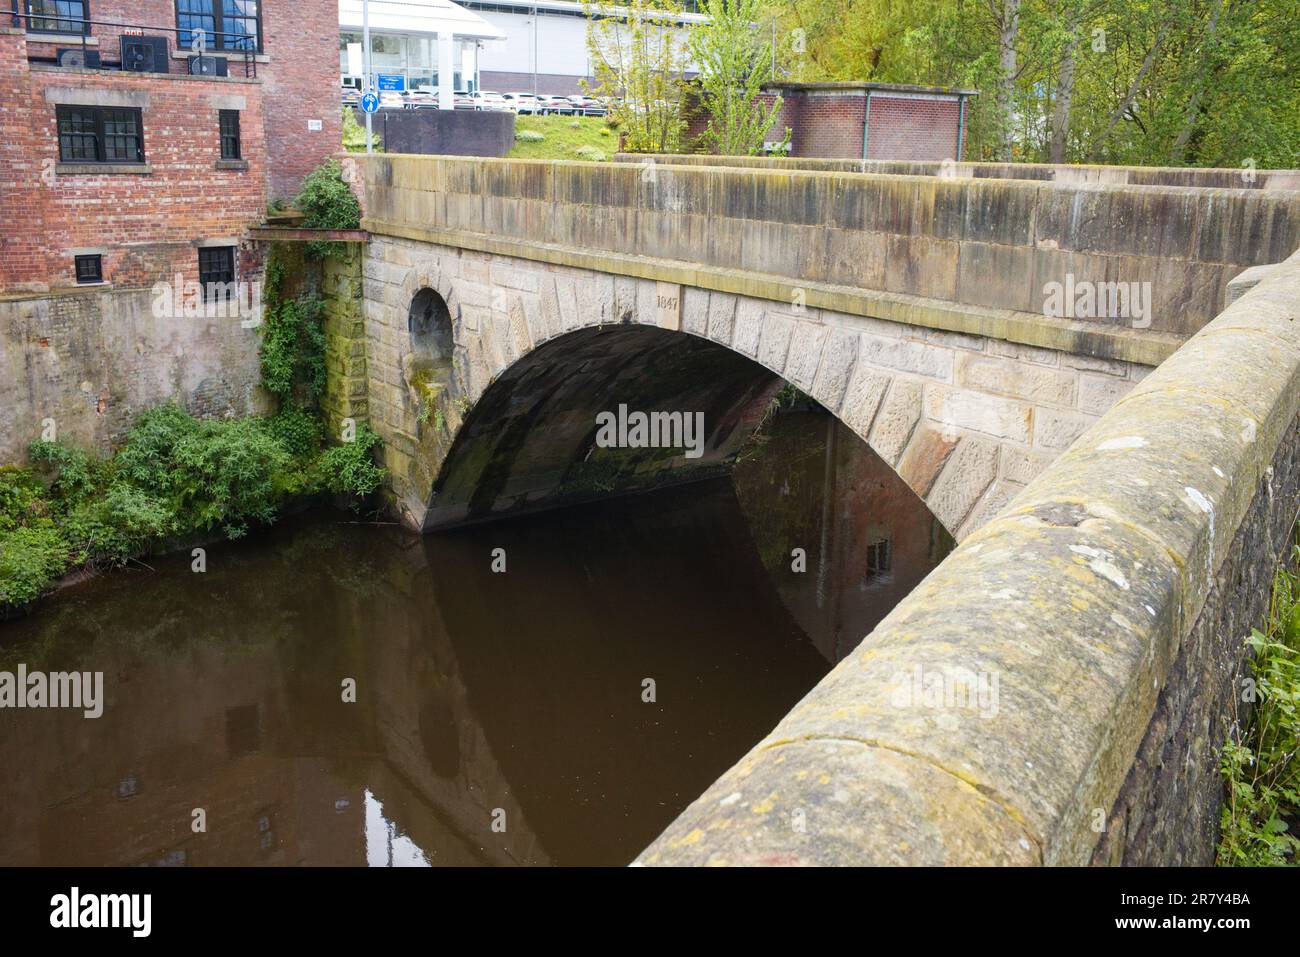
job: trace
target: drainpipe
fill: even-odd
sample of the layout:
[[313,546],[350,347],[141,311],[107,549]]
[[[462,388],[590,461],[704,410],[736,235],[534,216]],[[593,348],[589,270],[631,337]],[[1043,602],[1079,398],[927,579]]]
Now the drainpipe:
[[959,124],[955,162],[963,162],[965,122],[966,103],[967,97],[963,96],[959,96]]
[[871,91],[867,89],[864,108],[862,150],[862,160],[866,163],[868,152],[868,133]]

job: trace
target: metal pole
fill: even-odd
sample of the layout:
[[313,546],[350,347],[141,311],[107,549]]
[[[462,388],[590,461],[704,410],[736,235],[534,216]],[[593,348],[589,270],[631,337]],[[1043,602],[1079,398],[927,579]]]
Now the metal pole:
[[[532,47],[533,85],[534,105],[538,91],[538,9],[535,3],[532,10],[533,16],[533,40]],[[536,111],[536,104],[534,108]]]
[[[363,10],[363,68],[365,75],[362,90],[363,96],[370,92],[371,78],[371,46],[369,22],[369,0],[362,0]],[[366,153],[373,154],[372,137],[372,113],[366,111]]]

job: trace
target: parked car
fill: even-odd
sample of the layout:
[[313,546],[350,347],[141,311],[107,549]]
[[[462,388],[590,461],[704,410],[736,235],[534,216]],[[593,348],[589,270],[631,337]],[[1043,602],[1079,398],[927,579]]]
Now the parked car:
[[537,98],[538,106],[538,112],[543,115],[554,114],[572,115],[575,111],[574,104],[565,97],[539,94]]
[[459,110],[476,110],[477,106],[470,94],[463,92],[455,92],[453,102],[454,109]]
[[538,99],[533,93],[511,92],[502,95],[508,106],[518,114],[535,114],[538,109]]
[[358,106],[360,99],[360,91],[355,88],[346,86],[342,88],[342,102],[344,106]]
[[604,105],[596,99],[583,95],[571,95],[566,98],[574,107],[576,113],[589,116],[601,116],[606,115],[607,111]]
[[506,100],[499,93],[479,90],[469,94],[474,103],[474,109],[481,111],[509,111],[510,107]]
[[404,109],[407,105],[402,93],[395,91],[383,91],[379,93],[379,107],[382,109]]
[[405,99],[407,107],[415,109],[424,108],[431,108],[436,109],[440,106],[437,91],[425,89],[418,89],[407,92]]

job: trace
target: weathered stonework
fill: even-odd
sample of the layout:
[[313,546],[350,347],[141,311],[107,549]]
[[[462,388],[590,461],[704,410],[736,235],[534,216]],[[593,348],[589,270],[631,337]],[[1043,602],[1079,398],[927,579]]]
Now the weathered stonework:
[[57,437],[78,446],[106,452],[121,441],[140,413],[173,398],[196,417],[226,417],[268,411],[272,400],[260,388],[259,331],[243,327],[239,318],[190,318],[153,315],[154,294],[147,288],[131,290],[94,290],[0,299],[0,464],[25,462],[27,445],[45,434],[46,419],[52,422]]
[[[973,533],[759,744],[678,818],[638,859],[644,864],[966,864],[1205,863],[1211,858],[1221,790],[1216,771],[1245,634],[1266,610],[1272,570],[1288,545],[1300,498],[1300,252],[1225,311],[1120,400],[993,519]],[[999,695],[978,710],[968,700],[944,707],[915,696],[910,681],[917,668],[952,683],[972,674],[999,678]]]
[[[1106,404],[1127,393],[1148,367],[1115,359],[1083,366],[1071,355],[1043,348],[1007,356],[999,341],[891,322],[681,285],[681,331],[724,345],[814,395],[879,453],[937,513],[954,536],[964,537],[989,518],[1096,418]],[[431,494],[463,418],[494,381],[539,346],[560,335],[629,323],[663,328],[657,282],[374,234],[365,249],[360,281],[365,313],[367,395],[354,394],[357,377],[331,377],[328,404],[333,412],[345,392],[356,408],[365,408],[385,443],[387,463],[406,522],[423,528]],[[429,412],[412,377],[407,315],[411,302],[422,288],[434,289],[446,301],[452,317],[455,356],[450,383]]]
[[1216,574],[1212,590],[1164,686],[1148,728],[1091,860],[1095,864],[1206,866],[1213,864],[1224,787],[1217,756],[1234,720],[1246,718],[1246,706],[1233,703],[1243,689],[1239,680],[1249,672],[1244,638],[1268,616],[1277,564],[1287,561],[1294,540],[1297,504],[1300,500],[1300,420],[1296,421],[1262,478],[1248,512]]

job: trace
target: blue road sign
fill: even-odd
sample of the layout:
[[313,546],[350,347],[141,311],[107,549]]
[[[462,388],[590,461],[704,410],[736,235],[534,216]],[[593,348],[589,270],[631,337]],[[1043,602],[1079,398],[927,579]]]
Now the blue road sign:
[[378,110],[379,106],[379,99],[376,93],[370,92],[362,96],[360,102],[362,109],[365,113],[372,114]]
[[399,75],[379,74],[377,78],[378,80],[378,89],[381,91],[390,91],[403,92],[405,89],[405,79],[404,75]]

